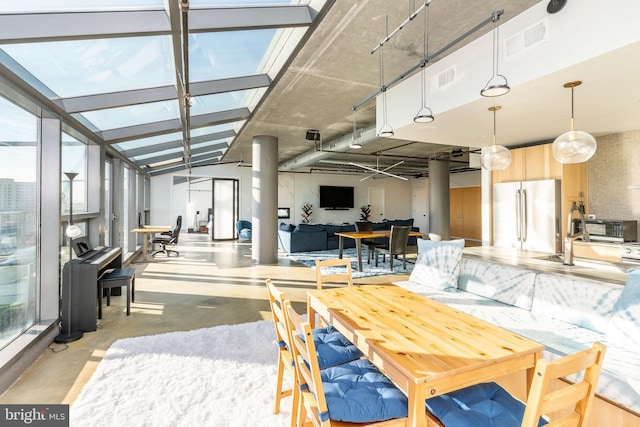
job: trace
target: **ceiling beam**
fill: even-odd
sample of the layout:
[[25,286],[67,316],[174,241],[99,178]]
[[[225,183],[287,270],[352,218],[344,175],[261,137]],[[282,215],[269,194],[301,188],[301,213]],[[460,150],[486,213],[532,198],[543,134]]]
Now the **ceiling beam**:
[[[182,140],[176,140],[158,144],[154,144],[147,146],[134,149],[120,151],[122,154],[128,157],[136,157],[163,151],[182,147]],[[235,136],[235,132],[231,130],[205,135],[192,138],[192,146],[217,140],[227,138],[231,138]],[[222,142],[211,146],[217,149],[221,149],[229,147],[227,142]]]
[[290,27],[309,26],[313,23],[312,9],[304,5],[289,5],[285,6],[273,6],[226,8],[192,9],[193,13],[190,17],[190,32],[196,32],[229,31],[262,28],[279,28]]

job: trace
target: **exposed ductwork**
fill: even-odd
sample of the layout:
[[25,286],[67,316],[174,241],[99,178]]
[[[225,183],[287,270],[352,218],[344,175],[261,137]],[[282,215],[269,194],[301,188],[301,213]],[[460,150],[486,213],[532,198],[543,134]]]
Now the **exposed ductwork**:
[[[322,159],[328,158],[337,152],[345,152],[351,149],[351,145],[353,142],[353,135],[349,133],[333,140],[319,145],[319,149],[310,150],[280,164],[279,171],[290,171],[307,166],[311,165]],[[375,124],[361,130],[361,137],[356,141],[362,146],[369,144],[378,140]]]

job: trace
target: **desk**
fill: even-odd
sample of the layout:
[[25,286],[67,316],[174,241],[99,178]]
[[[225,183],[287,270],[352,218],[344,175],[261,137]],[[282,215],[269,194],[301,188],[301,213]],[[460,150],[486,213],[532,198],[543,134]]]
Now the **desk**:
[[[390,236],[390,230],[380,230],[379,231],[343,232],[338,232],[334,234],[339,236],[339,258],[342,258],[345,237],[355,239],[358,264],[358,271],[361,272],[363,271],[362,265],[361,242],[362,239],[370,239]],[[422,237],[425,235],[419,232],[410,231],[409,236]]]
[[478,383],[494,380],[512,373],[527,370],[527,390],[529,389],[536,361],[541,357],[544,346],[484,321],[392,284],[347,287],[308,291],[308,317],[314,323],[316,313],[328,321],[352,342],[409,397],[409,426],[426,426],[425,399]]
[[132,229],[131,232],[136,233],[143,233],[143,248],[142,252],[143,256],[143,262],[148,262],[148,257],[147,253],[148,247],[149,234],[153,234],[171,231],[171,226],[145,226],[141,228]]

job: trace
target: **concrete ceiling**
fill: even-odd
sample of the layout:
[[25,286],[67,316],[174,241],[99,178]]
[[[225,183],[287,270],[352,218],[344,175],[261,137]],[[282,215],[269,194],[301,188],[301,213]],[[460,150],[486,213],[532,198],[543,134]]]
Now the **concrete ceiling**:
[[[499,143],[510,147],[551,141],[558,135],[567,131],[570,123],[570,90],[561,88],[564,82],[580,79],[588,83],[588,90],[576,89],[576,111],[583,130],[599,135],[640,128],[637,118],[640,96],[640,89],[635,82],[639,69],[640,47],[637,43],[534,80],[513,84],[507,97],[478,99],[438,113],[433,124],[399,128],[394,138],[375,138],[361,149],[330,154],[301,170],[369,172],[348,166],[351,161],[382,168],[404,160],[396,171],[415,176],[427,175],[427,158],[460,149],[464,151],[490,144],[492,131],[492,119],[486,109],[492,105],[503,105],[498,124]],[[274,135],[279,139],[279,163],[284,163],[314,150],[314,142],[305,139],[306,130],[313,129],[320,131],[322,143],[343,142],[351,138],[354,117],[358,127],[373,130],[376,125],[376,100],[372,99],[360,106],[354,114],[352,107],[378,91],[381,85],[379,54],[370,53],[386,35],[404,21],[421,1],[360,0],[362,1],[336,1],[247,123],[223,158],[223,162],[251,161],[251,143],[254,135]],[[429,54],[435,53],[487,19],[497,10],[505,10],[498,22],[501,26],[534,5],[546,7],[548,1],[526,0],[489,0],[479,1],[457,0],[434,0],[429,7]],[[420,14],[393,37],[384,47],[384,79],[386,83],[416,66],[424,56],[424,14]],[[494,24],[488,23],[433,60],[431,64],[443,59],[494,29]],[[577,13],[580,2],[572,0],[556,15]],[[464,156],[453,158],[451,167],[465,170],[468,158]],[[490,71],[481,70],[483,82],[491,76]]]

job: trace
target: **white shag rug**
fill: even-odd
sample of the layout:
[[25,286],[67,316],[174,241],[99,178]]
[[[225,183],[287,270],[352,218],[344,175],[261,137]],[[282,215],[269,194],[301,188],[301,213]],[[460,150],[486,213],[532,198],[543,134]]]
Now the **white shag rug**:
[[[277,366],[277,347],[273,322],[269,320],[236,325],[227,325],[190,331],[123,339],[116,341],[109,349],[70,409],[70,426],[122,427],[143,426],[156,427],[199,426],[240,427],[263,426],[288,426],[291,412],[291,397],[282,399],[280,415],[273,415]],[[290,387],[290,376],[285,371],[285,386]]]

